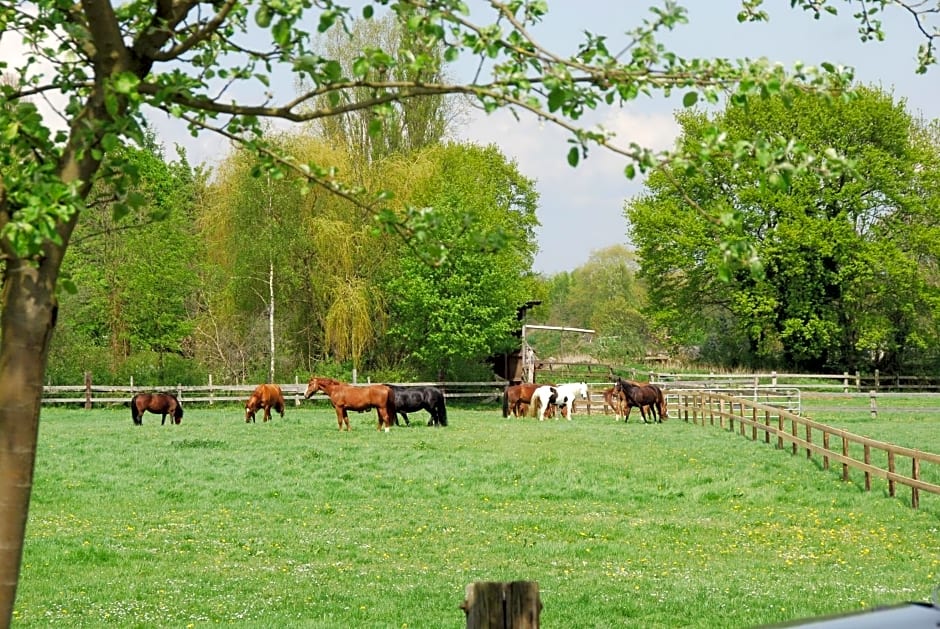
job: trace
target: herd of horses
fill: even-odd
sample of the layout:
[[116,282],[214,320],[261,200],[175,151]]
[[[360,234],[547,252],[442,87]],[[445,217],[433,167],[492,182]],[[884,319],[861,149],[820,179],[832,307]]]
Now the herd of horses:
[[[507,386],[503,393],[502,408],[503,418],[514,417],[536,416],[541,420],[554,415],[556,407],[560,414],[570,420],[574,401],[579,397],[584,399],[588,396],[586,382],[561,384],[560,385],[529,383]],[[665,396],[661,388],[654,384],[625,380],[618,376],[613,387],[608,388],[604,393],[605,404],[614,410],[616,420],[628,421],[631,409],[635,407],[639,408],[644,423],[649,423],[647,412],[652,421],[661,422],[669,416]]]
[[[429,412],[428,426],[448,426],[444,392],[433,386],[375,384],[361,385],[346,383],[332,378],[312,376],[303,395],[307,400],[320,391],[327,396],[335,410],[339,429],[350,431],[348,411],[365,412],[376,409],[378,430],[389,431],[393,424],[400,425],[399,416],[410,426],[408,414],[423,410]],[[502,401],[503,418],[537,416],[541,422],[557,413],[570,420],[576,399],[587,399],[589,395],[587,383],[580,382],[557,385],[529,383],[506,386]],[[615,384],[604,392],[605,404],[614,409],[616,419],[628,420],[632,407],[639,407],[644,423],[648,423],[647,412],[653,421],[661,422],[669,416],[663,390],[655,384],[634,382],[617,377]],[[183,408],[177,397],[170,393],[138,393],[132,397],[130,404],[133,424],[142,425],[144,411],[162,415],[161,426],[169,415],[172,419],[171,423],[180,424],[183,414]],[[285,405],[282,389],[277,384],[261,384],[255,388],[245,405],[245,423],[255,422],[256,412],[262,409],[264,422],[270,421],[272,409],[283,418]]]

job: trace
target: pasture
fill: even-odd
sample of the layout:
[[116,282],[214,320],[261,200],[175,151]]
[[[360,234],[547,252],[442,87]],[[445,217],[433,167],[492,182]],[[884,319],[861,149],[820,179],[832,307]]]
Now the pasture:
[[[660,425],[614,423],[611,415],[575,415],[573,422],[502,418],[501,411],[448,408],[449,427],[426,428],[427,413],[414,413],[411,427],[377,432],[375,412],[351,415],[352,432],[338,432],[335,411],[324,401],[308,402],[267,423],[245,424],[243,407],[187,407],[181,425],[160,425],[159,416],[145,415],[143,426],[133,427],[127,407],[98,410],[44,408],[15,624],[20,627],[205,627],[218,624],[251,627],[464,627],[464,586],[476,580],[538,580],[544,627],[743,627],[927,598],[940,579],[940,496],[924,495],[918,511],[907,506],[908,496],[889,499],[881,482],[870,493],[805,459],[717,429],[670,420]],[[892,437],[893,442],[940,453],[940,419],[936,415],[899,418],[883,412],[877,421],[858,419],[851,430]]]

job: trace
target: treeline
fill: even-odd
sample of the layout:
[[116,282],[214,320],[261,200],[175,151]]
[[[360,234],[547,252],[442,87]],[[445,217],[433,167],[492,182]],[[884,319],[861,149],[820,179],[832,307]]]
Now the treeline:
[[[881,90],[867,89],[848,102],[813,96],[757,101],[745,109],[680,114],[680,144],[706,143],[717,119],[744,137],[757,128],[772,134],[782,129],[816,147],[833,146],[850,163],[852,176],[801,175],[774,185],[754,186],[758,174],[716,159],[706,171],[663,170],[649,174],[646,193],[625,203],[626,227],[637,251],[618,246],[596,252],[583,267],[545,278],[533,272],[538,200],[535,184],[496,148],[446,141],[452,103],[410,112],[406,104],[388,114],[398,132],[372,143],[368,120],[336,120],[330,125],[272,137],[299,160],[331,165],[337,173],[354,174],[364,190],[386,190],[374,212],[334,190],[311,188],[234,149],[211,172],[189,164],[183,153],[168,161],[156,143],[117,154],[111,167],[133,168],[142,174],[137,190],[114,190],[100,183],[68,256],[59,320],[49,360],[49,384],[76,383],[89,370],[99,381],[202,384],[210,372],[217,383],[304,379],[314,372],[346,378],[353,368],[370,378],[391,380],[490,379],[489,357],[518,347],[518,308],[530,299],[543,302],[527,314],[526,322],[595,329],[594,337],[535,332],[528,337],[542,358],[584,356],[619,365],[635,364],[646,353],[664,351],[690,365],[818,372],[926,373],[940,368],[940,148],[937,123],[918,120]],[[730,266],[720,243],[752,250],[752,266]]]

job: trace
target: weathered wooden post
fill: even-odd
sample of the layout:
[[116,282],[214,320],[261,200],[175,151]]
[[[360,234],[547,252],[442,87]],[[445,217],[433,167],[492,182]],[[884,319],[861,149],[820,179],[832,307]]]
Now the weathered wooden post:
[[90,371],[86,371],[84,374],[85,402],[84,405],[85,410],[92,410],[92,377]]
[[870,390],[870,404],[871,418],[876,420],[878,411],[877,412],[877,407],[876,394],[874,390]]
[[459,606],[466,612],[466,629],[538,629],[542,606],[539,595],[538,583],[534,581],[516,581],[512,582],[476,582],[466,586],[464,602]]

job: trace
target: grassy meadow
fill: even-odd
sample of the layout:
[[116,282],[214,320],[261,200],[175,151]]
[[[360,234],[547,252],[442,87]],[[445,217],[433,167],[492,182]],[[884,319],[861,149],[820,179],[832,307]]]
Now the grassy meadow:
[[[909,489],[890,499],[880,480],[869,494],[813,461],[718,429],[672,420],[660,425],[624,424],[602,415],[576,415],[573,421],[503,420],[500,411],[450,408],[448,428],[424,427],[425,412],[412,415],[413,427],[376,432],[374,414],[352,414],[352,432],[339,433],[332,409],[324,402],[308,403],[267,424],[245,424],[240,407],[187,407],[181,426],[161,426],[159,416],[147,414],[141,427],[133,427],[128,409],[44,409],[26,545],[14,621],[17,627],[327,627],[462,628],[465,585],[478,580],[536,580],[541,590],[543,627],[745,627],[927,598],[940,579],[940,496],[922,493],[920,510],[909,508]],[[850,430],[940,453],[940,419],[936,415],[894,418],[883,412],[875,422],[863,414]]]

